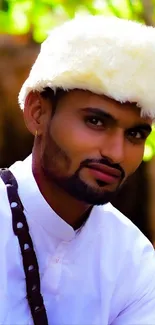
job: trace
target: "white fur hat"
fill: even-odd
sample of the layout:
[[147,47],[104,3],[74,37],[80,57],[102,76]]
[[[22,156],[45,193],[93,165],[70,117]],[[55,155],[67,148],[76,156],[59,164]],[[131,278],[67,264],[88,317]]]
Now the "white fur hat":
[[114,17],[92,16],[80,17],[65,23],[61,26],[54,29],[42,45],[41,50],[28,78],[22,87],[19,96],[19,104],[23,110],[26,97],[30,91],[41,91],[46,87],[51,87],[54,91],[58,87],[66,90],[78,88],[90,91],[97,94],[102,94],[121,102],[127,102],[125,101],[136,102],[141,108],[142,115],[148,115],[155,118],[155,28],[146,26],[135,22]]

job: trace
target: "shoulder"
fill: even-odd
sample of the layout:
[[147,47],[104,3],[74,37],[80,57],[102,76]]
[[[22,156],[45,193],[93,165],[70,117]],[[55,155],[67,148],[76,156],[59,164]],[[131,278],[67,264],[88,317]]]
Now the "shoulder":
[[149,256],[149,251],[151,255],[155,260],[155,254],[153,246],[151,243],[135,224],[113,206],[109,203],[103,207],[99,208],[99,219],[102,227],[106,229],[107,237],[112,239],[113,245],[116,244],[115,249],[122,250],[120,251],[127,250],[128,252],[128,256],[132,256],[133,261],[137,262],[139,257],[139,260],[143,254]]
[[96,225],[99,220],[98,228],[99,248],[101,280],[101,288],[105,289],[105,280],[109,289],[111,286],[111,304],[115,307],[111,314],[111,320],[115,319],[116,316],[122,312],[122,318],[117,324],[143,324],[155,324],[154,308],[155,302],[155,252],[153,246],[137,227],[127,218],[110,204],[108,204],[103,207],[98,207],[96,215]]
[[[122,272],[128,274],[130,269],[130,275],[134,277],[136,273],[141,272],[141,274],[144,272],[155,272],[155,254],[154,249],[151,243],[137,227],[126,217],[122,213],[116,209],[110,204],[108,204],[102,207],[97,207],[96,212],[96,218],[94,218],[96,225],[97,240],[99,241],[100,253],[100,258],[104,263],[106,258],[107,264],[112,268],[110,269],[115,270],[115,275],[122,274]],[[106,256],[104,253],[106,249]],[[146,270],[149,268],[150,266],[150,270]]]
[[10,220],[10,213],[11,215],[10,207],[8,199],[7,190],[5,185],[3,181],[0,176],[0,199],[1,197],[0,204],[0,224],[3,219],[4,218],[8,219],[8,216]]
[[[7,187],[1,177],[0,178],[0,199],[1,197],[0,204],[0,224],[1,228],[0,245],[0,247],[3,241],[4,243],[11,239],[13,237],[12,220],[12,214],[8,197],[7,188]],[[23,171],[22,166],[22,162],[16,162],[7,170],[9,171],[16,177],[15,173],[13,172],[19,171],[18,174],[24,174]],[[10,175],[8,175],[8,181],[9,183],[9,179]]]
[[110,203],[107,204],[103,206],[101,206],[95,207],[93,212],[95,217],[94,221],[101,234],[101,237],[105,232],[110,235],[111,234],[113,235],[113,239],[114,239],[118,240],[116,241],[123,240],[126,242],[131,240],[135,239],[140,236],[145,237],[133,222],[130,220],[118,210]]
[[14,258],[15,260],[15,256],[14,251],[15,253],[14,247],[16,247],[16,238],[13,231],[12,224],[12,215],[8,198],[7,193],[6,187],[1,178],[0,179],[0,199],[1,197],[0,204],[0,228],[1,232],[0,239],[0,263],[1,267],[0,274],[0,291],[2,288],[3,282],[5,278],[7,270],[11,262],[11,259]]

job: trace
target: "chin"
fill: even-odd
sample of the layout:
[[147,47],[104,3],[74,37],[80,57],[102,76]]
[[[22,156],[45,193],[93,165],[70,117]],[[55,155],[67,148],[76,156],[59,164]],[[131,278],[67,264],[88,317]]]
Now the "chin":
[[114,183],[116,184],[108,184],[102,181],[98,180],[96,180],[96,181],[90,184],[90,183],[88,184],[87,182],[87,186],[89,186],[93,188],[94,188],[94,192],[95,190],[97,191],[104,194],[104,192],[109,192],[113,193],[113,192],[117,191],[120,186],[120,184],[116,183],[118,184]]

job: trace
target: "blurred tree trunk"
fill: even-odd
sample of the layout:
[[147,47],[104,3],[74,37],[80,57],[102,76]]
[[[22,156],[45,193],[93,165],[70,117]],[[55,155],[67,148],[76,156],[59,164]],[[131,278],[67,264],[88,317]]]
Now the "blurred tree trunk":
[[153,26],[155,25],[154,14],[154,4],[152,0],[141,0],[141,2],[143,6],[143,17],[146,24],[147,25]]
[[15,160],[24,157],[27,152],[27,145],[32,144],[32,138],[29,134],[24,124],[23,116],[21,111],[18,105],[18,94],[21,87],[28,74],[32,64],[36,57],[38,52],[39,46],[35,44],[26,45],[21,43],[17,37],[5,36],[1,35],[0,38],[0,94],[1,98],[0,119],[0,166],[9,165]]
[[119,210],[133,222],[151,241],[152,239],[152,229],[150,229],[150,216],[149,209],[150,199],[149,195],[150,193],[149,188],[150,184],[149,182],[148,163],[142,162],[140,166],[137,170],[133,175],[129,177],[116,196],[112,203]]

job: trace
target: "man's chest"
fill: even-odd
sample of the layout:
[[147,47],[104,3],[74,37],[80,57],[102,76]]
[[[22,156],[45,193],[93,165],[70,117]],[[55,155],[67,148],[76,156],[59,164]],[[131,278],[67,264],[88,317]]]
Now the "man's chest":
[[[83,324],[81,325],[94,324],[99,325],[104,323],[108,325],[108,321],[110,310],[110,301],[113,288],[105,277],[104,284],[105,295],[103,296],[100,279],[101,277],[100,272],[99,261],[94,255],[93,243],[89,243],[88,250],[83,249],[76,239],[73,243],[62,242],[57,244],[50,241],[51,249],[47,252],[45,248],[49,246],[47,235],[41,230],[35,238],[35,243],[38,260],[40,271],[41,291],[43,296],[48,318],[49,324],[59,324],[64,325],[73,324]],[[6,296],[5,303],[3,310],[7,310],[3,319],[1,314],[0,316],[1,324],[9,325],[14,324],[33,324],[26,296],[25,278],[22,266],[22,259],[16,241],[12,238],[12,245],[10,241],[6,257],[6,275],[4,280],[6,283],[4,295]],[[42,239],[40,243],[39,239],[40,235]]]

